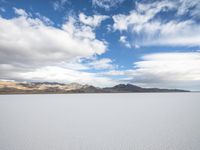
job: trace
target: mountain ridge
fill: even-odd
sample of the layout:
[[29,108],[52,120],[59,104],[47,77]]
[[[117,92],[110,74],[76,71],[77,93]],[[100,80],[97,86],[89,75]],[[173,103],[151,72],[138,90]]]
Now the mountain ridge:
[[53,94],[82,93],[138,93],[157,92],[190,92],[190,91],[178,89],[170,89],[150,88],[145,88],[131,84],[119,84],[112,87],[107,87],[103,88],[97,87],[90,85],[86,85],[88,84],[83,85],[78,83],[71,83],[67,84],[54,82],[18,82],[0,81],[0,94]]

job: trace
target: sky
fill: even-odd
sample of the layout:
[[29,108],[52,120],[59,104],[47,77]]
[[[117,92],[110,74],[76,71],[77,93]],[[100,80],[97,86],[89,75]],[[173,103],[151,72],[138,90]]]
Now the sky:
[[175,88],[200,91],[200,0],[99,0],[47,0],[43,1],[39,0],[0,0],[0,80],[18,81],[23,82],[43,82],[76,83],[93,85],[99,87],[107,87],[119,84],[132,84],[144,87],[171,88]]

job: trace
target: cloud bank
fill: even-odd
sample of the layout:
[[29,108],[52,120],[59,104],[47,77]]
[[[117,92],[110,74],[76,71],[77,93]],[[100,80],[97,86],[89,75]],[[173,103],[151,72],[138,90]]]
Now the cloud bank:
[[[32,81],[54,81],[67,82],[94,83],[100,86],[104,84],[106,85],[111,84],[111,79],[97,76],[95,73],[80,71],[81,69],[87,69],[91,66],[94,67],[90,61],[91,65],[87,64],[83,65],[80,61],[82,59],[93,59],[96,55],[100,55],[106,52],[107,49],[107,45],[104,41],[97,39],[92,27],[81,24],[71,16],[63,25],[60,29],[45,23],[45,21],[39,18],[32,18],[31,15],[22,9],[13,8],[17,16],[15,18],[7,19],[0,17],[0,68],[1,72],[0,77],[2,79],[27,80]],[[105,59],[104,61],[104,65],[98,65],[98,61],[92,62],[100,68],[110,67],[110,62]],[[79,68],[70,68],[70,64],[77,67]]]
[[109,76],[122,76],[121,81],[127,83],[131,83],[136,84],[140,86],[146,87],[150,87],[173,88],[182,88],[194,90],[199,90],[200,80],[200,53],[198,52],[173,52],[171,53],[157,53],[144,55],[141,59],[133,64],[133,68],[128,70],[114,70],[107,72],[104,73],[104,75]]

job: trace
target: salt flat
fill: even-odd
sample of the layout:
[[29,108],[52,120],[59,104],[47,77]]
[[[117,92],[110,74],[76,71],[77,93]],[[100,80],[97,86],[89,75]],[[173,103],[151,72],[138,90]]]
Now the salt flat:
[[200,146],[200,93],[137,93],[133,94],[89,94],[49,95],[4,95],[0,96],[0,149],[3,150],[199,150]]

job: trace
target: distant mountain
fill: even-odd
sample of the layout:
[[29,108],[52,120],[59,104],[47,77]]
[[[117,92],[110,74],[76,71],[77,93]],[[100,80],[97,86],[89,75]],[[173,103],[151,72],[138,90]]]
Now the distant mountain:
[[189,92],[189,91],[177,89],[167,89],[151,88],[144,88],[130,84],[120,84],[118,85],[117,85],[113,87],[108,88],[104,88],[104,90],[109,92],[112,93],[112,92],[115,93],[124,93],[139,92]]
[[113,87],[105,88],[103,89],[109,92],[113,92],[115,93],[118,92],[116,93],[121,92],[143,92],[144,89],[138,86],[137,86],[130,84],[120,84]]
[[51,82],[14,82],[4,81],[0,81],[0,94],[50,94],[79,93],[122,93],[151,92],[188,92],[190,91],[175,89],[169,89],[149,88],[144,88],[130,84],[120,84],[113,87],[100,88],[89,85],[83,85],[76,83],[65,84],[61,83]]

